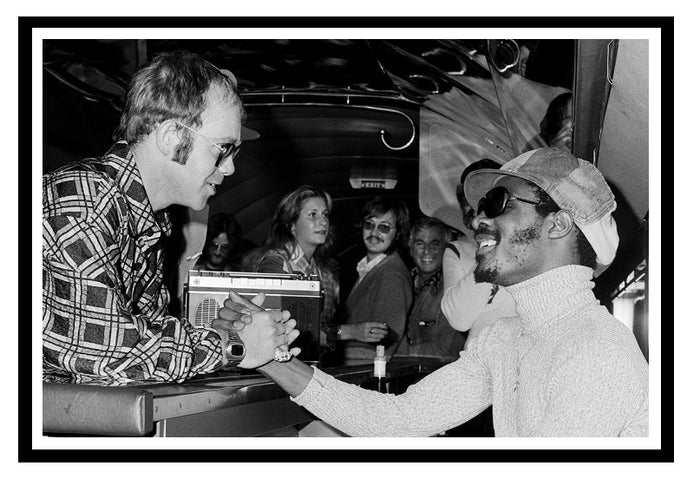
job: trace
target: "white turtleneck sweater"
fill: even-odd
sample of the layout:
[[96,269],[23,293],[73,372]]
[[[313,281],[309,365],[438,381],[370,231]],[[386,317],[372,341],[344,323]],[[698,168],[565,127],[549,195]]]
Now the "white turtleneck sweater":
[[354,436],[430,436],[457,426],[475,416],[492,404],[495,436],[646,436],[648,432],[648,366],[630,330],[614,318],[595,298],[592,292],[592,269],[580,266],[563,266],[508,288],[515,299],[519,318],[502,319],[483,331],[458,360],[432,373],[400,395],[381,394],[338,381],[315,367],[312,379],[303,392],[293,400],[339,430]]

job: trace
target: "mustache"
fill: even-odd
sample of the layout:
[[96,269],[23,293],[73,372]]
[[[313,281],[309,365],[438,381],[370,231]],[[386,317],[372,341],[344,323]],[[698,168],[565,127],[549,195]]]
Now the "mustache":
[[492,235],[497,242],[500,242],[501,236],[500,232],[495,229],[490,229],[483,223],[479,225],[479,226],[474,232],[475,236],[481,233]]

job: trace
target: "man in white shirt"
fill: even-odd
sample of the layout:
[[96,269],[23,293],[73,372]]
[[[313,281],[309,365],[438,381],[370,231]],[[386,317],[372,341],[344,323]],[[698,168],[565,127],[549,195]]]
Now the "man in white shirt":
[[475,213],[468,203],[464,194],[464,182],[468,175],[479,169],[499,169],[501,165],[489,159],[481,159],[464,169],[455,193],[460,207],[466,232],[464,236],[448,244],[443,257],[444,293],[441,303],[441,308],[451,326],[458,331],[469,332],[468,344],[474,340],[483,328],[492,324],[499,318],[516,316],[515,305],[512,296],[505,290],[492,283],[477,283],[474,279],[474,270],[476,266],[476,245],[472,223]]

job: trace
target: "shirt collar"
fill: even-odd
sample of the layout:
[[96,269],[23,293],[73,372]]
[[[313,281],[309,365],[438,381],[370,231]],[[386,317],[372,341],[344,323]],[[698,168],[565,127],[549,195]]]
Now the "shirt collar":
[[317,274],[317,271],[315,259],[312,257],[311,261],[307,260],[302,249],[299,244],[295,244],[294,248],[292,252],[290,262],[294,268],[295,271],[299,271],[305,274]]
[[126,199],[131,212],[132,224],[135,236],[147,246],[154,244],[163,236],[169,236],[172,230],[172,226],[168,210],[154,211],[147,196],[146,191],[132,152],[128,144],[124,141],[117,141],[103,158],[108,171],[112,176]]
[[417,292],[423,289],[428,287],[433,286],[437,287],[441,281],[443,276],[442,269],[437,269],[431,276],[424,280],[423,280],[417,267],[415,267],[411,270],[412,282],[413,280],[414,291]]
[[362,280],[366,274],[370,271],[384,259],[387,255],[385,253],[380,254],[370,261],[368,261],[366,256],[361,259],[358,263],[356,268],[359,275],[359,280]]

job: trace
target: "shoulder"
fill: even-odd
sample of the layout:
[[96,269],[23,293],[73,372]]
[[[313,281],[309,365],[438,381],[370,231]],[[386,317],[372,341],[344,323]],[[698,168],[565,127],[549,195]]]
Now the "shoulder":
[[44,200],[59,206],[64,205],[64,199],[71,200],[71,204],[75,206],[85,200],[93,198],[106,188],[116,187],[114,179],[101,169],[99,159],[87,159],[71,163],[43,176],[43,184]]
[[277,249],[272,249],[263,252],[257,261],[255,271],[262,273],[285,273],[285,265],[288,257],[284,251]]
[[648,370],[648,366],[630,329],[616,319],[602,305],[586,310],[580,318],[581,328],[572,332],[559,343],[558,362],[562,365],[573,361],[592,370],[612,373],[622,370],[627,371],[631,368],[642,373]]
[[522,322],[520,318],[515,317],[511,318],[501,318],[477,331],[474,339],[469,342],[468,349],[476,352],[482,360],[489,360],[495,363],[501,360],[503,355],[510,356],[517,353],[516,345],[518,337],[522,331]]
[[470,264],[475,262],[476,245],[473,241],[466,237],[457,240],[453,241],[447,244],[443,255],[443,261],[449,265],[464,264]]
[[63,217],[71,217],[88,220],[94,219],[100,221],[105,220],[110,223],[113,229],[119,228],[128,209],[128,204],[113,176],[105,170],[100,159],[93,158],[72,163],[62,167],[44,176],[42,180],[43,196],[43,213],[45,221]]
[[377,273],[381,273],[381,276],[387,278],[395,278],[405,280],[411,285],[411,277],[408,269],[398,253],[394,252],[389,255],[376,267]]
[[522,320],[518,317],[507,317],[497,319],[491,324],[483,328],[480,332],[478,339],[487,345],[495,346],[509,344],[519,336],[522,331]]
[[451,256],[453,256],[459,259],[461,257],[461,253],[459,249],[454,243],[455,242],[451,242],[446,245],[444,252],[444,258],[448,258]]

